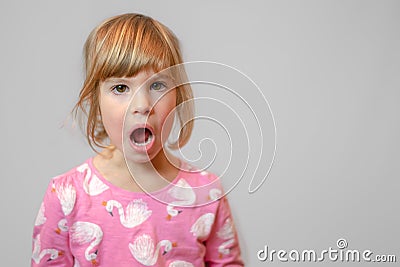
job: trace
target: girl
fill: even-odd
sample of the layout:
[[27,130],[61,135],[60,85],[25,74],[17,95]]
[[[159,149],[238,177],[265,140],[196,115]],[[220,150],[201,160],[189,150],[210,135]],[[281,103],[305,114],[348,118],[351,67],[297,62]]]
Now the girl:
[[95,151],[95,146],[104,149],[87,161],[66,173],[51,179],[36,220],[33,235],[32,266],[243,266],[236,233],[227,200],[223,195],[216,176],[205,171],[200,171],[174,156],[164,148],[175,118],[181,125],[178,140],[170,146],[179,149],[188,141],[193,127],[192,121],[193,113],[191,87],[184,83],[185,72],[181,66],[182,60],[177,39],[169,29],[154,19],[138,14],[124,14],[106,20],[91,32],[84,47],[86,77],[79,100],[74,109],[76,116],[79,109],[87,116],[86,133],[89,144]]

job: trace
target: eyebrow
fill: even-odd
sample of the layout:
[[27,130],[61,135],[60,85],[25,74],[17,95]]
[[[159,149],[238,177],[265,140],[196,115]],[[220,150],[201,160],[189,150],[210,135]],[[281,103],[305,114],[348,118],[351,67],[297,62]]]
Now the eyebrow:
[[121,77],[120,78],[116,77],[110,77],[108,78],[107,78],[103,81],[106,83],[117,83],[121,82],[124,83],[128,83],[130,82],[129,79]]
[[153,76],[148,79],[148,81],[153,82],[161,79],[162,80],[168,80],[172,82],[174,82],[174,78],[172,76],[165,74],[154,74]]
[[160,78],[169,79],[173,80],[173,77],[171,75],[165,74],[154,74],[152,78]]
[[[129,78],[119,77],[109,77],[104,80],[104,83],[130,83],[132,82]],[[165,74],[154,74],[150,77],[149,77],[147,81],[152,82],[156,81],[160,79],[165,79],[174,82],[174,78],[172,76]],[[135,83],[135,80],[134,81]]]

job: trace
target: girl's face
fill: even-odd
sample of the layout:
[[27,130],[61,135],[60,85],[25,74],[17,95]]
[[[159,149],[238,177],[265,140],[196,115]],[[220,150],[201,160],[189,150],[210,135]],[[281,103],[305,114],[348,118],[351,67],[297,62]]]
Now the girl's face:
[[143,70],[133,77],[111,77],[100,83],[100,110],[103,124],[112,144],[116,146],[116,148],[125,153],[127,160],[139,163],[151,160],[160,152],[170,133],[174,119],[174,110],[176,106],[176,90],[172,81],[168,76],[159,74],[155,75],[154,70]]

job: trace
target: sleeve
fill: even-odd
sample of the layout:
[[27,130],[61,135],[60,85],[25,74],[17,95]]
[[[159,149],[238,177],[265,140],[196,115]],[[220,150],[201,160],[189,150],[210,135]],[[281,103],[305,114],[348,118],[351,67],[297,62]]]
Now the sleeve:
[[235,228],[228,201],[226,197],[222,197],[219,201],[218,209],[216,213],[214,224],[210,233],[210,235],[206,242],[206,249],[205,260],[206,266],[214,267],[227,266],[244,266],[241,256],[237,233]]
[[54,186],[55,180],[53,179],[49,184],[37,216],[35,222],[33,233],[31,267],[44,266],[73,267],[73,258],[69,246],[69,237],[67,229],[66,219]]

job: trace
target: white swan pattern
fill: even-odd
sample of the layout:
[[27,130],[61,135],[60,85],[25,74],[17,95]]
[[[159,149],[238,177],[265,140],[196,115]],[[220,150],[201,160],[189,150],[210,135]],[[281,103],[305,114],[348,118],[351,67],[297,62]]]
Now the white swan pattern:
[[67,220],[64,218],[65,219],[61,219],[58,223],[58,228],[54,231],[58,234],[61,234],[61,232],[68,232]]
[[194,265],[192,263],[180,260],[177,260],[172,262],[167,266],[170,267],[194,267]]
[[170,204],[168,204],[166,208],[167,210],[168,216],[167,214],[167,219],[170,220],[171,220],[171,218],[176,216],[182,212],[181,210],[176,210],[174,206]]
[[88,195],[93,196],[99,195],[105,191],[109,189],[109,187],[105,184],[94,174],[92,176],[92,171],[87,163],[83,164],[77,168],[77,172],[78,171],[82,173],[86,171],[86,174],[84,179],[83,186],[84,190]]
[[65,216],[69,215],[72,211],[74,207],[76,200],[76,191],[74,187],[70,184],[69,183],[65,184],[63,183],[58,186],[59,187],[55,186],[55,190],[58,198],[60,202],[62,209],[63,212]]
[[161,247],[165,247],[162,253],[163,255],[170,251],[174,245],[171,241],[167,240],[161,240],[154,249],[154,241],[150,236],[146,234],[142,234],[136,238],[133,244],[129,243],[129,248],[133,257],[139,262],[144,265],[148,266],[152,266],[157,262],[159,254]]
[[32,258],[36,264],[39,264],[44,257],[45,255],[50,254],[50,256],[47,261],[55,260],[56,259],[64,254],[62,251],[59,251],[55,249],[45,249],[41,250],[41,245],[40,234],[38,234],[34,239]]
[[214,222],[215,216],[213,213],[206,213],[199,217],[196,221],[192,226],[190,232],[195,236],[198,238],[205,238],[209,236],[211,229],[212,226]]
[[195,203],[196,199],[196,195],[193,189],[185,179],[181,178],[168,192],[170,196],[178,200],[170,202],[166,207],[168,215],[167,218],[169,220],[173,217],[177,216],[181,211],[176,210],[174,206],[189,206]]
[[224,224],[221,228],[217,233],[217,236],[222,239],[229,239],[234,238],[234,229],[233,220],[232,222],[231,218],[227,218]]
[[106,202],[102,202],[108,212],[113,216],[112,212],[115,206],[117,208],[120,216],[120,221],[123,226],[127,228],[132,228],[141,224],[148,219],[152,215],[152,211],[147,208],[147,204],[141,199],[135,199],[128,204],[126,208],[126,212],[125,212],[120,202],[114,200],[110,200]]
[[222,191],[220,189],[216,188],[212,188],[211,190],[210,188],[209,195],[209,199],[214,201],[219,199],[221,197],[222,193]]
[[97,248],[94,252],[90,253],[95,247],[99,245],[103,237],[103,233],[100,227],[94,223],[78,221],[73,224],[70,230],[71,234],[71,239],[73,243],[77,243],[81,245],[89,243],[89,245],[85,251],[85,256],[86,260],[90,262],[94,265],[98,265],[98,262],[96,261],[97,255]]
[[39,226],[45,223],[47,219],[45,216],[45,209],[44,202],[42,202],[38,213],[35,221],[35,226]]
[[222,239],[225,240],[218,248],[218,252],[220,253],[220,257],[222,257],[222,255],[227,255],[230,253],[230,249],[227,247],[232,245],[235,241],[234,227],[233,222],[231,218],[227,218],[224,224],[221,228],[217,233],[217,236]]
[[230,246],[234,243],[235,240],[233,239],[229,239],[231,240],[228,240],[224,242],[218,247],[219,257],[222,258],[222,255],[228,255],[230,253],[230,249],[227,247]]

